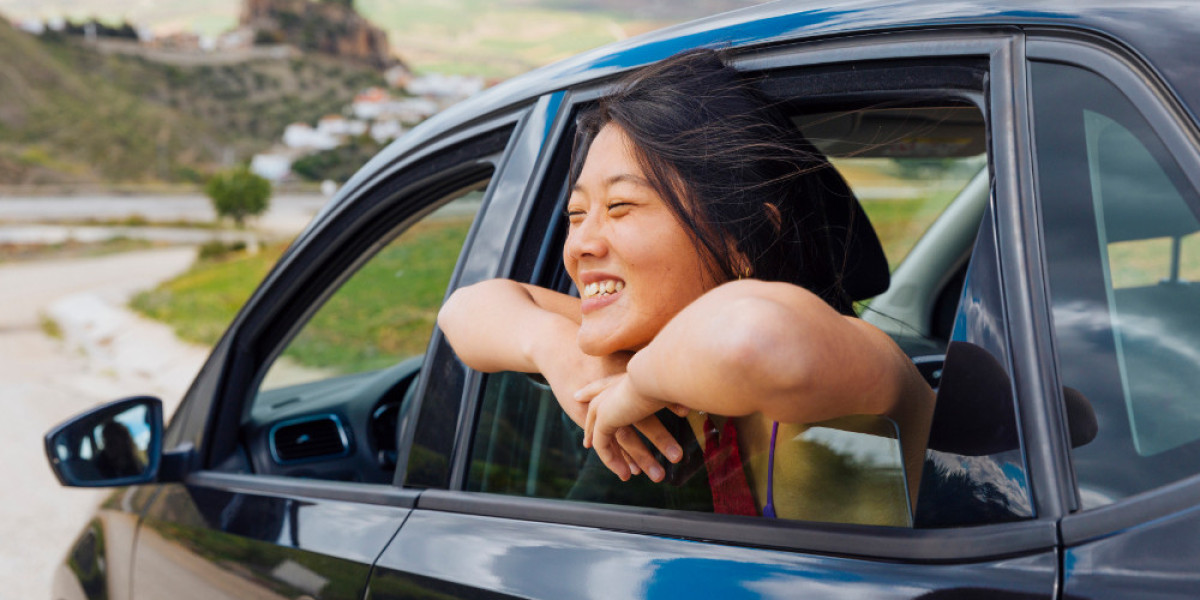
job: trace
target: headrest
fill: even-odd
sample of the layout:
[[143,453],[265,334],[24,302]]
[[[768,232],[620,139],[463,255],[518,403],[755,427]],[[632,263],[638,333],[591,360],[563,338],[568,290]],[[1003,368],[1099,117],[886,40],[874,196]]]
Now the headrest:
[[830,195],[826,202],[826,211],[831,233],[831,250],[835,259],[842,257],[842,285],[848,296],[855,301],[862,301],[878,295],[887,290],[890,284],[890,272],[887,259],[879,239],[863,208],[841,175],[833,168],[821,170],[826,173],[823,185]]
[[827,239],[835,267],[841,272],[841,286],[852,301],[861,301],[874,297],[887,290],[890,284],[890,272],[886,256],[876,233],[860,203],[846,181],[822,152],[800,134],[797,142],[827,166],[815,170],[807,177],[801,178],[806,188],[803,193],[819,195],[825,208],[828,231]]

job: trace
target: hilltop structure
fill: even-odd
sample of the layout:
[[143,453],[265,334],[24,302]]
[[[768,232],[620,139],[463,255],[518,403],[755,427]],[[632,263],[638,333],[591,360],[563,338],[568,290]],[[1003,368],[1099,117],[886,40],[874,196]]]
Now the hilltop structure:
[[289,44],[307,50],[348,59],[383,70],[401,64],[393,54],[385,31],[373,25],[355,11],[349,1],[275,0],[245,0],[240,18],[240,26],[253,31],[256,44]]

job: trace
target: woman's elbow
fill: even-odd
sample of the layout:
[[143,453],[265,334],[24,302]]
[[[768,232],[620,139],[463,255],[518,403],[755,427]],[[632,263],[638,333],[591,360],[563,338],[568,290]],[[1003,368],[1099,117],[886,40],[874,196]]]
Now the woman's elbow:
[[458,333],[461,329],[470,312],[467,307],[471,293],[470,287],[463,287],[455,290],[442,305],[437,315],[437,325],[453,346]]
[[437,324],[448,342],[464,363],[473,368],[479,369],[486,365],[480,364],[479,347],[483,328],[486,324],[487,298],[496,294],[492,288],[503,285],[502,280],[489,280],[456,289],[443,304],[437,315]]
[[[750,297],[736,300],[726,306],[727,318],[719,321],[728,324],[718,345],[721,360],[727,372],[743,374],[744,379],[759,389],[757,396],[762,399],[763,406],[756,408],[768,413],[778,412],[783,408],[774,400],[781,397],[792,398],[809,396],[816,370],[813,353],[805,336],[795,330],[800,326],[796,321],[796,316],[786,307],[771,299]],[[805,419],[802,415],[793,415],[788,413],[775,415],[781,420],[794,421]]]

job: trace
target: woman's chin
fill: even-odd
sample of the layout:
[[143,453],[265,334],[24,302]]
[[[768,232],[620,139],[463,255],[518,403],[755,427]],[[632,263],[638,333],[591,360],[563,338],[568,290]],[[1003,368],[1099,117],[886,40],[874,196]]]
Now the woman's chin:
[[577,340],[580,350],[588,355],[600,357],[608,356],[622,352],[634,353],[645,347],[652,339],[635,338],[623,332],[603,332],[591,331],[586,325],[579,330]]
[[578,342],[581,351],[588,355],[595,356],[606,356],[619,350],[613,345],[608,343],[604,340],[595,340],[580,334]]

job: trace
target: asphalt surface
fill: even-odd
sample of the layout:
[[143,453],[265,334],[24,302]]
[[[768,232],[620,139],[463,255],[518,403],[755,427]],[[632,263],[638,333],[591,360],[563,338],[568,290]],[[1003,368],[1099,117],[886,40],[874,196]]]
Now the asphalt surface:
[[[216,218],[210,200],[202,195],[140,195],[134,196],[112,195],[60,196],[10,196],[0,197],[0,223],[16,224],[33,223],[104,221],[118,221],[135,217],[153,223],[182,222],[211,222]],[[267,213],[255,220],[256,228],[298,232],[327,201],[325,196],[314,194],[273,195]]]
[[[131,295],[185,270],[195,258],[194,248],[177,248],[64,261],[46,261],[0,265],[0,404],[6,412],[0,420],[0,455],[4,460],[4,483],[0,490],[0,600],[48,599],[53,572],[104,492],[60,487],[48,466],[43,451],[42,435],[53,425],[91,406],[126,396],[144,394],[160,396],[170,415],[208,353],[207,349],[180,343],[165,325],[138,317],[123,307]],[[60,322],[61,338],[48,336],[41,323],[49,316]]]
[[[44,456],[42,435],[57,423],[95,405],[136,394],[161,397],[168,418],[207,357],[208,349],[180,342],[166,325],[137,316],[126,308],[129,297],[188,269],[197,254],[193,246],[177,247],[96,257],[0,264],[0,408],[0,454],[5,485],[0,486],[0,600],[48,599],[54,571],[106,492],[60,487]],[[79,227],[87,221],[121,221],[135,217],[154,223],[211,222],[214,217],[210,202],[202,196],[114,196],[0,197],[0,243],[55,243],[63,232],[80,242],[120,235],[188,244],[232,236],[281,237],[297,234],[328,200],[320,195],[285,195],[272,198],[270,211],[253,222],[253,231],[184,230],[149,227]],[[164,597],[184,597],[176,582],[163,581]],[[47,322],[57,323],[58,336],[48,335]]]

